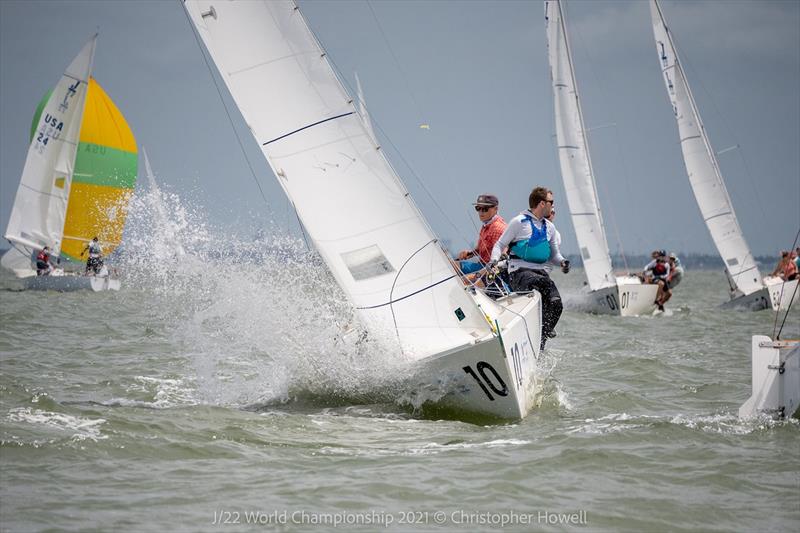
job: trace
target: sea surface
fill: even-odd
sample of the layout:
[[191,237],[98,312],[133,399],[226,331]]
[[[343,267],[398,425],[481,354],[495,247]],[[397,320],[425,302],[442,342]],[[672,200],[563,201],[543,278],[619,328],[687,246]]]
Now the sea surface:
[[[446,531],[797,531],[800,526],[800,426],[797,421],[739,420],[737,410],[750,394],[750,336],[774,333],[775,313],[723,311],[716,307],[727,298],[723,273],[689,270],[664,314],[633,319],[565,312],[539,366],[542,388],[536,410],[521,422],[489,425],[429,418],[390,386],[397,368],[390,353],[350,353],[336,339],[353,319],[346,302],[320,263],[291,246],[265,246],[217,257],[203,225],[177,224],[163,245],[129,232],[126,257],[119,259],[124,280],[122,292],[22,292],[8,273],[0,276],[0,531]],[[566,298],[580,291],[582,270],[555,277]],[[795,308],[784,326],[782,338],[800,337],[800,315]],[[201,249],[209,243],[201,258],[183,248]]]

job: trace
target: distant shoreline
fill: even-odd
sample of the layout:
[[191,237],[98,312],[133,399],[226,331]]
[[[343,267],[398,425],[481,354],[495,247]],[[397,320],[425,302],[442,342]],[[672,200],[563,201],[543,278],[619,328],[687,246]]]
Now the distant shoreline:
[[[677,254],[684,268],[694,270],[724,270],[723,260],[717,255],[690,253],[692,254]],[[619,271],[626,270],[626,262],[629,271],[638,272],[651,260],[650,255],[627,255],[624,262],[619,254],[611,254],[613,270]],[[767,274],[772,271],[779,259],[777,252],[775,257],[767,256],[754,256],[762,274]],[[582,267],[582,260],[579,254],[566,254],[566,258],[570,260],[573,266]],[[1,256],[10,248],[1,248],[0,255]]]

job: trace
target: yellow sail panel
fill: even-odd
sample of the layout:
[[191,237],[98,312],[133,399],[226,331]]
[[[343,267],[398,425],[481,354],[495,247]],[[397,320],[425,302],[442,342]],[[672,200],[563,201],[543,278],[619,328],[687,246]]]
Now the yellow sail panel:
[[133,193],[133,189],[129,189],[73,182],[70,193],[70,199],[67,210],[63,241],[61,249],[62,254],[70,259],[80,261],[80,254],[85,246],[93,237],[97,236],[106,255],[112,252],[121,242],[129,201]]
[[102,88],[94,79],[90,78],[80,134],[80,142],[103,146],[135,154],[137,150],[136,142],[133,134],[123,115]]

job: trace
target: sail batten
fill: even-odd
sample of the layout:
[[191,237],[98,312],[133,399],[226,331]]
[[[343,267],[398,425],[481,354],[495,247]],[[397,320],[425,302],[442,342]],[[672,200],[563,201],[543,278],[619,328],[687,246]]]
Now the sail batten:
[[576,234],[590,290],[596,290],[616,284],[601,214],[585,128],[561,3],[557,1],[546,2],[546,25],[548,52],[554,98],[556,133],[560,167],[571,217]]
[[[725,263],[729,276],[738,291],[745,295],[752,294],[765,286],[737,219],[720,170],[716,155],[709,140],[674,44],[671,32],[667,26],[657,0],[650,0],[650,9],[657,52],[667,91],[678,126],[680,144],[688,177],[703,218],[719,253]],[[754,274],[746,276],[741,275],[754,270]],[[731,266],[739,266],[739,270],[731,270]]]

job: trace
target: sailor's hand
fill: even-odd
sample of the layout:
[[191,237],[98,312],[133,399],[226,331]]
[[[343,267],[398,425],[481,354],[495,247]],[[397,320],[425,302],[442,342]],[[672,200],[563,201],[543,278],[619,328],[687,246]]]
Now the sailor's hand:
[[561,268],[563,273],[567,274],[570,270],[570,261],[568,260],[563,260],[561,263]]

